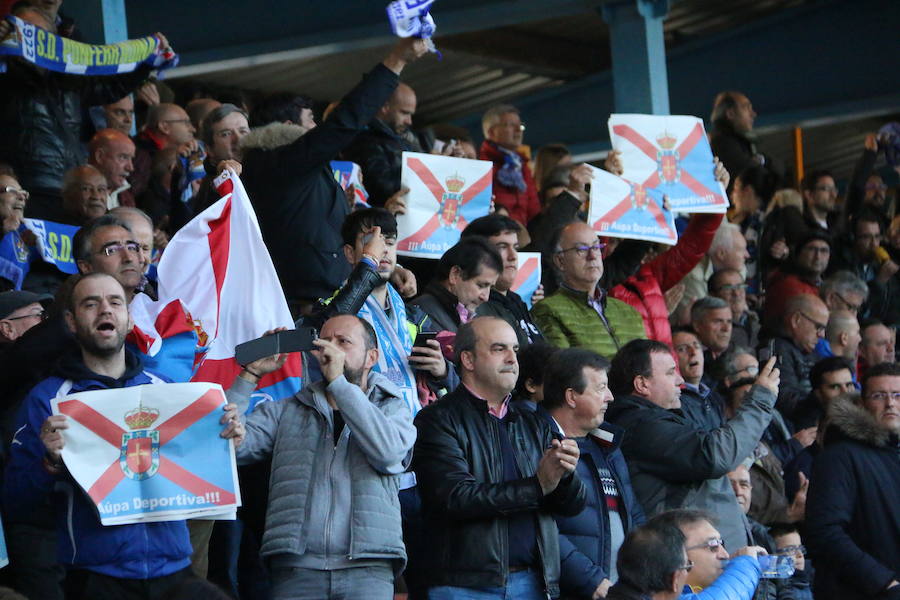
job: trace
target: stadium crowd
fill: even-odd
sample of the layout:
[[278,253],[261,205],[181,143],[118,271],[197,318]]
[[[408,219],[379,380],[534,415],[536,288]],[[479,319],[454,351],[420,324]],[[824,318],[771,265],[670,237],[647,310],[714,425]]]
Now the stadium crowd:
[[[728,213],[683,216],[675,246],[603,237],[584,221],[591,174],[559,143],[528,152],[518,109],[502,104],[484,112],[482,145],[452,125],[415,128],[416,93],[400,79],[405,66],[427,53],[423,40],[403,39],[323,116],[304,96],[197,95],[179,102],[146,66],[121,75],[91,76],[50,72],[13,57],[0,77],[0,214],[4,247],[26,249],[36,243],[22,222],[25,216],[80,227],[71,246],[78,274],[69,276],[37,258],[22,282],[0,270],[0,408],[2,412],[2,519],[10,564],[0,571],[0,598],[61,599],[299,598],[524,599],[900,599],[900,373],[895,344],[900,315],[900,224],[895,193],[874,169],[889,139],[869,134],[846,186],[824,171],[807,172],[797,190],[755,142],[753,106],[745,94],[726,90],[713,99],[709,130],[716,177],[729,191]],[[247,407],[261,379],[285,365],[285,354],[246,363],[228,390],[221,435],[234,440],[244,501],[236,522],[193,520],[103,526],[91,501],[77,486],[61,458],[69,422],[51,411],[51,400],[70,393],[166,383],[173,375],[151,370],[126,338],[133,326],[128,304],[138,295],[156,296],[155,263],[179,229],[219,199],[213,180],[225,168],[240,174],[296,324],[316,326],[318,338],[304,358],[303,388],[294,396]],[[466,225],[459,242],[435,261],[397,257],[397,216],[408,211],[410,199],[399,181],[404,150],[493,162],[493,212]],[[73,34],[56,1],[22,0],[12,14],[47,31]],[[543,279],[529,306],[513,289],[520,249],[542,253]],[[337,182],[329,162],[340,159],[359,164],[368,205]],[[763,556],[791,557],[794,569],[786,577],[769,578]],[[621,174],[620,156],[612,151],[602,168]],[[13,31],[3,20],[0,40]]]

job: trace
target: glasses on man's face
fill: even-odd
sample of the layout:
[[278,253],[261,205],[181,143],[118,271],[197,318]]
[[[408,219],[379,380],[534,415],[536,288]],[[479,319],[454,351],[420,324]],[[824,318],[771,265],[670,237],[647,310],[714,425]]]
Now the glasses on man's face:
[[849,311],[856,313],[861,309],[861,305],[852,303],[840,294],[836,292],[834,293],[842,303],[846,306]]
[[815,326],[817,334],[819,333],[824,334],[826,330],[826,325],[818,322],[804,313],[799,311],[799,314]]
[[837,187],[832,185],[820,185],[815,187],[815,190],[818,191],[830,193],[837,193]]
[[779,555],[787,555],[792,556],[801,555],[805,556],[807,551],[804,545],[793,545],[791,546],[787,546],[780,548],[778,548],[776,553]]
[[687,560],[684,564],[678,567],[678,570],[683,570],[687,572],[691,571],[694,565],[693,561]]
[[10,186],[4,186],[0,188],[0,193],[7,193],[12,194],[22,199],[27,201],[30,197],[30,193],[26,190]]
[[751,365],[744,368],[737,370],[728,372],[728,376],[734,377],[742,373],[747,373],[748,376],[755,377],[759,374],[759,367],[756,365]]
[[125,250],[136,254],[140,254],[140,246],[135,242],[127,242],[125,243],[113,243],[105,246],[97,253],[108,257],[113,256]]
[[589,252],[600,254],[607,244],[601,242],[597,242],[592,245],[579,244],[569,248],[561,250],[559,253],[574,252],[581,258],[586,258]]
[[741,291],[746,291],[749,285],[742,283],[740,284],[726,284],[718,287],[718,293],[733,293]]
[[693,546],[686,547],[686,551],[694,550],[699,549],[707,549],[713,552],[717,552],[719,547],[724,547],[724,540],[721,538],[711,538],[701,543]]
[[871,184],[866,184],[865,189],[867,191],[882,191],[882,192],[886,191],[888,186],[885,184],[869,183]]
[[885,402],[889,400],[889,399],[900,403],[900,391],[889,392],[885,391],[878,391],[866,395],[866,400],[873,400],[881,402]]
[[42,310],[39,312],[11,318],[3,319],[9,321],[13,321],[30,318],[38,318],[42,321],[46,320],[49,316],[45,310]]

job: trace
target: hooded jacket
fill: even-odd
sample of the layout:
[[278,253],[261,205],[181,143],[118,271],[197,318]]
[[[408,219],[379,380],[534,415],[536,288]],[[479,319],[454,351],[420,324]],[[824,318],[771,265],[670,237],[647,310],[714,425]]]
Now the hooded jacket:
[[147,579],[168,575],[189,566],[192,549],[184,520],[108,526],[101,525],[94,504],[66,471],[56,477],[45,469],[43,462],[46,450],[39,436],[42,425],[51,414],[51,399],[78,392],[129,387],[146,384],[166,383],[162,378],[144,370],[139,357],[126,349],[126,371],[120,379],[114,379],[91,372],[84,364],[79,352],[65,355],[60,361],[53,375],[33,388],[24,401],[18,427],[10,449],[10,462],[5,473],[3,497],[5,511],[19,521],[27,521],[29,512],[44,505],[52,493],[58,528],[58,559],[60,563],[114,577],[130,579]]
[[347,94],[325,122],[310,130],[294,124],[274,123],[253,130],[241,142],[243,153],[242,179],[259,221],[261,231],[288,300],[327,298],[346,278],[351,269],[343,255],[340,229],[350,210],[345,194],[335,179],[329,163],[364,129],[397,86],[399,76],[380,63],[364,77],[362,82]]
[[818,600],[849,600],[877,598],[891,580],[900,580],[900,443],[897,435],[878,422],[869,412],[847,399],[839,398],[832,403],[829,412],[830,425],[825,434],[824,448],[816,459],[807,499],[805,542],[817,565],[814,589]]

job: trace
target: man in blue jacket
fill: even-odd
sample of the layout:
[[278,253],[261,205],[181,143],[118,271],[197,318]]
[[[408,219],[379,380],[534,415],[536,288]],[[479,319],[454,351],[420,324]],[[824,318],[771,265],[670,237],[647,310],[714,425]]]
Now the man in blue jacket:
[[[58,559],[61,564],[88,571],[85,596],[94,600],[160,599],[170,587],[188,575],[192,549],[184,520],[109,526],[102,526],[93,505],[68,473],[61,459],[64,440],[61,431],[69,427],[64,415],[51,415],[51,399],[79,392],[165,383],[163,379],[143,369],[140,357],[125,348],[125,337],[133,326],[126,302],[126,293],[119,282],[108,274],[96,273],[82,276],[73,286],[64,317],[78,344],[78,350],[62,357],[53,375],[35,386],[24,401],[18,427],[11,445],[10,461],[5,473],[4,506],[8,514],[21,516],[44,505],[54,491],[62,492],[53,498],[58,518]],[[243,437],[243,427],[239,422],[233,405],[229,405],[223,419],[228,425],[222,433],[222,437],[234,437],[239,444]]]
[[632,490],[628,470],[623,456],[618,447],[622,432],[620,428],[603,422],[607,407],[614,398],[607,384],[608,360],[589,350],[571,348],[558,351],[550,359],[544,371],[544,400],[537,410],[549,420],[556,431],[566,437],[575,438],[582,455],[575,472],[586,488],[586,507],[579,515],[555,518],[560,532],[561,590],[563,598],[593,599],[605,596],[609,586],[617,580],[616,559],[621,544],[630,530],[644,522],[644,514]]

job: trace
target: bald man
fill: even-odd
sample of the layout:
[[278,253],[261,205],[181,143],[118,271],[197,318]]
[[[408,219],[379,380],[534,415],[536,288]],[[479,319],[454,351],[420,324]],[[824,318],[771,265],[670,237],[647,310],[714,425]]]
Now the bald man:
[[107,205],[108,210],[119,206],[135,206],[134,196],[127,180],[134,170],[134,162],[136,149],[133,141],[124,133],[118,129],[108,128],[99,131],[93,136],[89,144],[89,164],[95,167],[105,176],[110,189]]
[[383,206],[391,210],[392,206],[386,206],[387,201],[400,190],[401,158],[402,151],[428,152],[431,148],[422,148],[411,129],[413,116],[416,110],[417,101],[415,91],[409,86],[401,82],[390,98],[378,111],[366,130],[359,134],[354,142],[344,153],[345,159],[358,163],[362,168],[365,186],[370,196],[368,201],[376,206]]
[[136,153],[134,161],[134,171],[129,179],[134,197],[140,197],[149,184],[153,157],[161,150],[177,148],[181,154],[197,151],[197,143],[194,137],[195,129],[186,111],[180,106],[170,103],[161,103],[149,109],[144,130],[136,139]]
[[792,418],[797,403],[811,392],[810,371],[818,358],[815,349],[820,339],[824,338],[829,320],[829,309],[819,297],[808,294],[802,294],[791,297],[788,301],[783,316],[781,333],[774,341],[774,352],[780,358],[781,382],[776,408],[788,419]]
[[[832,355],[845,358],[855,364],[861,340],[860,325],[855,312],[848,310],[833,310],[830,314],[826,330],[825,340]],[[823,349],[824,343],[820,342],[818,348]],[[827,355],[819,351],[820,355],[827,356]]]
[[191,120],[191,122],[196,131],[200,131],[202,122],[208,114],[221,105],[220,101],[210,98],[197,98],[190,101],[186,104],[185,110]]

